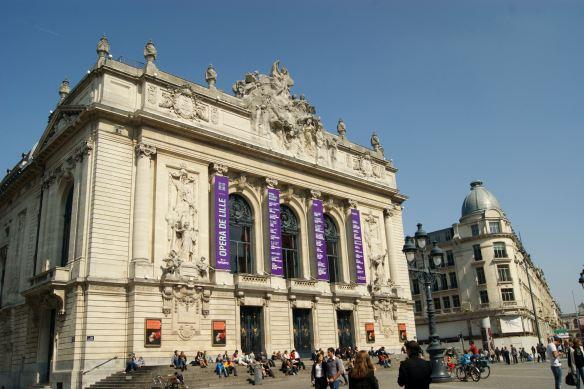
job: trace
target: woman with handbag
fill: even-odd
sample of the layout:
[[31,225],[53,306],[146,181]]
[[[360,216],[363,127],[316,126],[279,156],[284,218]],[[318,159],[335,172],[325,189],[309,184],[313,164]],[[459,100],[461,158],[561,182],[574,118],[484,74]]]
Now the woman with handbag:
[[568,365],[570,369],[570,373],[566,377],[566,384],[569,385],[574,386],[578,389],[581,387],[580,383],[581,379],[584,383],[584,348],[582,347],[579,339],[575,338],[572,342],[572,346],[568,348]]

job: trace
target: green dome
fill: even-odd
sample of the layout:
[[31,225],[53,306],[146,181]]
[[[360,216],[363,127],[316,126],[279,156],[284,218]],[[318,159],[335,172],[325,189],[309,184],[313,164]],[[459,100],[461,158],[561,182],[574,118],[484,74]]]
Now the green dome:
[[464,217],[479,212],[492,209],[502,210],[496,197],[486,189],[481,181],[477,180],[470,183],[471,188],[470,192],[465,199],[462,206],[461,217]]

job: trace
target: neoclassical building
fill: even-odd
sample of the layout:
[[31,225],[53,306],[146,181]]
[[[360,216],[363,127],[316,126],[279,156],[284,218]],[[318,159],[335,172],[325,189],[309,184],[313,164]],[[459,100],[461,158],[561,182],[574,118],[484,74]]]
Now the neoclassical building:
[[[455,342],[454,346],[459,347],[459,337],[481,344],[488,340],[491,347],[514,346],[529,349],[538,343],[537,330],[538,325],[543,344],[560,324],[560,308],[552,295],[542,270],[536,266],[512,228],[511,223],[494,195],[486,189],[481,181],[473,181],[469,192],[463,202],[460,220],[451,227],[429,233],[429,241],[436,241],[445,252],[444,264],[435,270],[440,273],[433,286],[433,303],[436,309],[438,334],[445,342]],[[428,340],[428,330],[426,298],[421,284],[412,278],[412,292],[414,301],[417,338],[422,341]]]
[[111,59],[109,43],[104,36],[97,45],[97,63],[72,89],[65,80],[59,91],[60,99],[40,140],[3,179],[0,185],[0,273],[1,277],[0,344],[5,356],[0,359],[0,384],[11,388],[42,384],[55,388],[81,388],[124,368],[128,352],[143,356],[149,365],[167,364],[173,350],[218,352],[223,350],[266,351],[298,349],[306,357],[313,348],[330,346],[387,347],[398,351],[403,340],[416,332],[406,261],[401,251],[403,240],[401,204],[406,198],[396,188],[396,168],[386,159],[377,135],[371,136],[372,149],[348,141],[346,124],[340,119],[336,134],[326,132],[312,105],[303,97],[290,94],[293,81],[288,70],[276,61],[268,74],[248,73],[233,85],[233,94],[216,89],[217,71],[211,66],[206,70],[204,86],[164,72],[156,67],[157,50],[150,41],[144,48],[144,65]]

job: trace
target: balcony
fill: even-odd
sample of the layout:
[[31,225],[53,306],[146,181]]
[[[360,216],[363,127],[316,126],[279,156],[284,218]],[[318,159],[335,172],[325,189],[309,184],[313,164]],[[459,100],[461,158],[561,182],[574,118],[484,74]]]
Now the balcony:
[[322,290],[320,285],[317,280],[297,279],[287,279],[286,282],[288,291],[292,294],[307,295],[318,295],[322,294]]
[[66,267],[55,267],[33,276],[29,280],[31,286],[22,293],[28,304],[39,309],[57,309],[60,315],[65,314],[65,288],[70,278],[70,269]]
[[359,285],[355,283],[335,283],[330,285],[331,292],[338,297],[358,297],[362,294],[359,290]]
[[234,275],[234,282],[237,289],[242,290],[258,290],[271,291],[273,288],[271,284],[271,278],[269,275],[255,274],[244,274],[240,273]]

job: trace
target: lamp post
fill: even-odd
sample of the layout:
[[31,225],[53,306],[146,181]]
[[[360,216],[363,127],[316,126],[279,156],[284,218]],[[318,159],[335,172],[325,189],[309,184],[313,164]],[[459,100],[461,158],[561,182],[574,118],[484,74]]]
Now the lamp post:
[[584,288],[584,269],[583,269],[580,274],[579,281],[580,285]]
[[[407,236],[403,247],[403,251],[409,264],[413,264],[418,256],[422,257],[423,269],[415,269],[410,267],[409,271],[412,273],[412,278],[423,282],[426,293],[427,309],[429,328],[429,344],[427,351],[430,356],[432,368],[432,382],[435,383],[451,381],[451,377],[443,363],[443,354],[445,349],[441,345],[439,336],[437,332],[435,316],[435,310],[432,295],[432,285],[435,281],[439,273],[431,271],[425,255],[427,248],[428,235],[422,228],[422,224],[417,224],[418,229],[413,237]],[[429,256],[436,268],[442,263],[444,254],[434,241]]]

